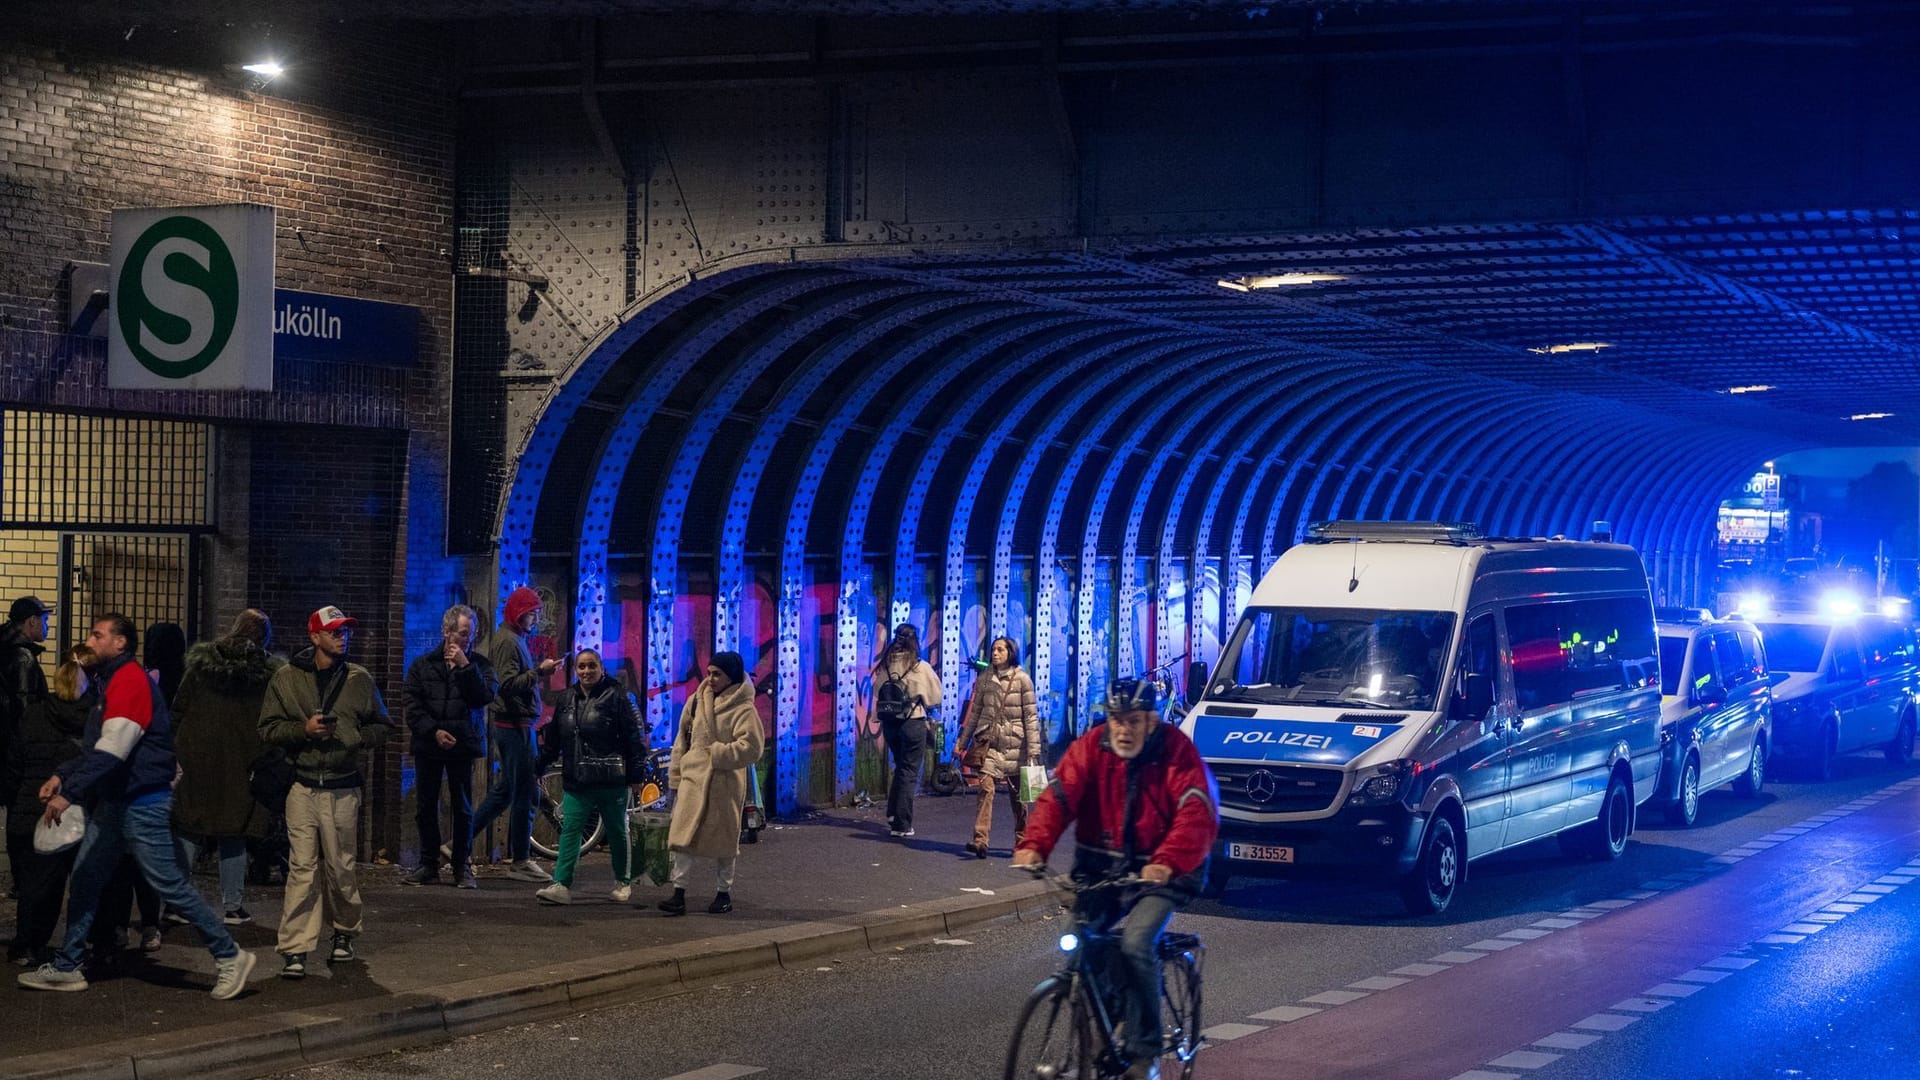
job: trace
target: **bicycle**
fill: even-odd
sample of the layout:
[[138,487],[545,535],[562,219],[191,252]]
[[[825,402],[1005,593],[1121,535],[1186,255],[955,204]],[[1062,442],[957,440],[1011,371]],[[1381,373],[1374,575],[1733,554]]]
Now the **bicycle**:
[[[1024,1004],[1007,1053],[1005,1080],[1094,1080],[1123,1076],[1131,1063],[1114,1036],[1123,1005],[1124,977],[1117,939],[1112,927],[1093,927],[1076,918],[1073,928],[1059,940],[1065,959],[1060,970],[1037,985]],[[1194,934],[1163,933],[1159,943],[1163,1059],[1177,1059],[1180,1080],[1190,1080],[1199,1046],[1204,945]],[[1082,892],[1139,885],[1142,880],[1133,874],[1082,884],[1058,875],[1046,875],[1050,883],[1069,895],[1063,906],[1071,908],[1072,898]]]
[[[558,844],[563,824],[563,783],[561,770],[556,767],[537,779],[539,802],[530,837],[531,848],[542,857],[552,859],[558,856]],[[666,768],[661,762],[659,752],[649,754],[647,777],[640,796],[628,795],[626,810],[628,816],[659,801],[665,788]],[[606,840],[605,822],[594,812],[583,830],[580,851],[582,855],[597,850]]]

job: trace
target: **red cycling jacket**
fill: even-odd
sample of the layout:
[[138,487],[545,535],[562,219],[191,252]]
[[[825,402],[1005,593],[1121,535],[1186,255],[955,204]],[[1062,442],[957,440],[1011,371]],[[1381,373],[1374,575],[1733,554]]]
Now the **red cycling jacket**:
[[[1137,758],[1130,762],[1114,753],[1107,743],[1104,724],[1075,740],[1061,760],[1052,780],[1032,810],[1020,848],[1048,857],[1070,823],[1076,823],[1077,846],[1123,860],[1132,871],[1153,862],[1170,868],[1176,877],[1195,873],[1205,864],[1218,831],[1217,790],[1212,776],[1191,740],[1173,724],[1162,723]],[[1131,830],[1124,829],[1130,800],[1133,805]]]

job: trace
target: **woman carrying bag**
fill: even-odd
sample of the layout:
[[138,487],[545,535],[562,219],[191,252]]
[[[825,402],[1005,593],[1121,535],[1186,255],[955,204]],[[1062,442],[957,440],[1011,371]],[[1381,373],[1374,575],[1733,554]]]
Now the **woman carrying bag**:
[[1003,786],[1010,799],[1014,823],[1014,847],[1022,841],[1027,821],[1027,806],[1020,794],[1020,768],[1041,762],[1041,744],[1035,690],[1029,675],[1018,665],[1019,647],[1010,637],[999,637],[991,643],[988,668],[977,677],[968,712],[958,739],[964,761],[975,772],[978,802],[973,838],[965,849],[981,860],[987,858],[996,786]]
[[717,891],[707,910],[718,915],[732,910],[730,894],[738,855],[743,811],[748,799],[748,771],[764,751],[764,731],[753,701],[754,686],[746,677],[743,658],[737,653],[723,652],[713,656],[704,681],[687,702],[680,719],[670,766],[669,785],[674,791],[668,842],[672,855],[672,896],[657,906],[670,915],[684,915],[687,909],[685,894],[696,858],[715,860]]
[[638,795],[647,773],[647,735],[632,699],[616,681],[606,677],[601,654],[588,648],[576,654],[574,665],[577,681],[559,697],[552,721],[543,729],[540,752],[532,775],[541,776],[557,759],[562,765],[563,796],[562,825],[552,883],[535,892],[538,901],[561,906],[570,903],[573,877],[587,820],[597,812],[605,827],[616,883],[609,896],[616,904],[630,900],[633,869],[626,815],[628,791]]

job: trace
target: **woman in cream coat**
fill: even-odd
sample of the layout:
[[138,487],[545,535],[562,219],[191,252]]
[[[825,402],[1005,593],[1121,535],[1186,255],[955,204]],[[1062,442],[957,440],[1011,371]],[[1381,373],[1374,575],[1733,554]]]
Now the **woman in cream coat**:
[[658,906],[674,916],[686,913],[685,893],[696,858],[716,860],[717,892],[707,911],[717,914],[731,911],[731,891],[738,853],[742,816],[748,795],[748,769],[760,759],[764,746],[763,726],[753,703],[753,684],[746,680],[743,659],[738,653],[725,652],[714,655],[700,688],[688,699],[680,720],[669,771],[669,786],[675,791],[668,836],[672,860],[673,895]]

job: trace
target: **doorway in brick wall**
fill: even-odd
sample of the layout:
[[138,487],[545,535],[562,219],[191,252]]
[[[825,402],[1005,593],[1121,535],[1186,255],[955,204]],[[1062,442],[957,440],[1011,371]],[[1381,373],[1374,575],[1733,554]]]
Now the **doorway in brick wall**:
[[90,531],[59,534],[59,571],[66,590],[55,616],[59,624],[58,645],[63,656],[71,645],[85,641],[94,618],[107,613],[125,614],[142,634],[155,623],[173,623],[183,627],[188,641],[198,641],[203,582],[199,545],[190,531]]

